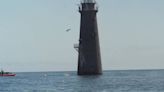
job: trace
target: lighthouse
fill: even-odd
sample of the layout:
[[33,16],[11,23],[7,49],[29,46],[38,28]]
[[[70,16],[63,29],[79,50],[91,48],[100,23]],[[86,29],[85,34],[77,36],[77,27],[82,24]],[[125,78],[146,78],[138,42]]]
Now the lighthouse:
[[101,57],[99,41],[98,29],[97,20],[97,16],[98,8],[95,0],[81,0],[81,3],[79,7],[79,11],[81,16],[80,28],[80,32],[79,43],[74,46],[78,52],[78,69],[77,74],[80,75],[101,75],[102,73]]

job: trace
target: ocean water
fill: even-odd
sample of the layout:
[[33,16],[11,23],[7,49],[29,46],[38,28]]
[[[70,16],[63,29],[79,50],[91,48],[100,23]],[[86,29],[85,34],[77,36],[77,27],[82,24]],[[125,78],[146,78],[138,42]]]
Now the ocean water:
[[121,70],[123,71],[104,71],[103,75],[99,76],[78,76],[77,77],[76,72],[48,72],[28,73],[19,73],[14,77],[0,77],[0,92],[164,92],[164,70],[129,70],[125,71]]

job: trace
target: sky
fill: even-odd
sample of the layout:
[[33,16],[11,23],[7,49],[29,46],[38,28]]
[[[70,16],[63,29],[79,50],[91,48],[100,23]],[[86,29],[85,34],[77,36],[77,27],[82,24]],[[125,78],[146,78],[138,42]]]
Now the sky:
[[[78,52],[73,48],[73,44],[78,43],[79,36],[80,22],[80,13],[78,13],[78,4],[81,2],[78,0],[0,0],[0,68],[9,71],[18,72],[41,71],[77,71],[77,66]],[[116,70],[139,69],[164,69],[164,25],[164,0],[97,0],[99,11],[97,15],[100,40],[102,62],[103,70]],[[70,28],[72,29],[68,32],[64,31]]]

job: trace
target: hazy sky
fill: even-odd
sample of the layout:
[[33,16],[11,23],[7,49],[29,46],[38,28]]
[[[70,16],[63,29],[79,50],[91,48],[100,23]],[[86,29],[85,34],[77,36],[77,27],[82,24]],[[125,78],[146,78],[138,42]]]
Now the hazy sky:
[[[0,0],[0,68],[9,71],[56,71],[77,70],[77,63],[78,53],[74,50],[73,45],[74,43],[78,43],[79,34],[80,16],[78,12],[78,6],[79,0]],[[115,69],[164,69],[164,0],[97,0],[99,7],[98,18],[100,41],[101,45],[102,63],[104,70]],[[64,31],[69,28],[71,28],[70,32]]]

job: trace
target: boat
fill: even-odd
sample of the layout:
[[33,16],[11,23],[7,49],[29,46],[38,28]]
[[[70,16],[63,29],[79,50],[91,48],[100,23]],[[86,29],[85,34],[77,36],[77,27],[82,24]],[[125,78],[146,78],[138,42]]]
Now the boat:
[[2,70],[1,69],[0,76],[5,76],[3,77],[8,76],[14,76],[17,75],[10,72],[5,72]]

